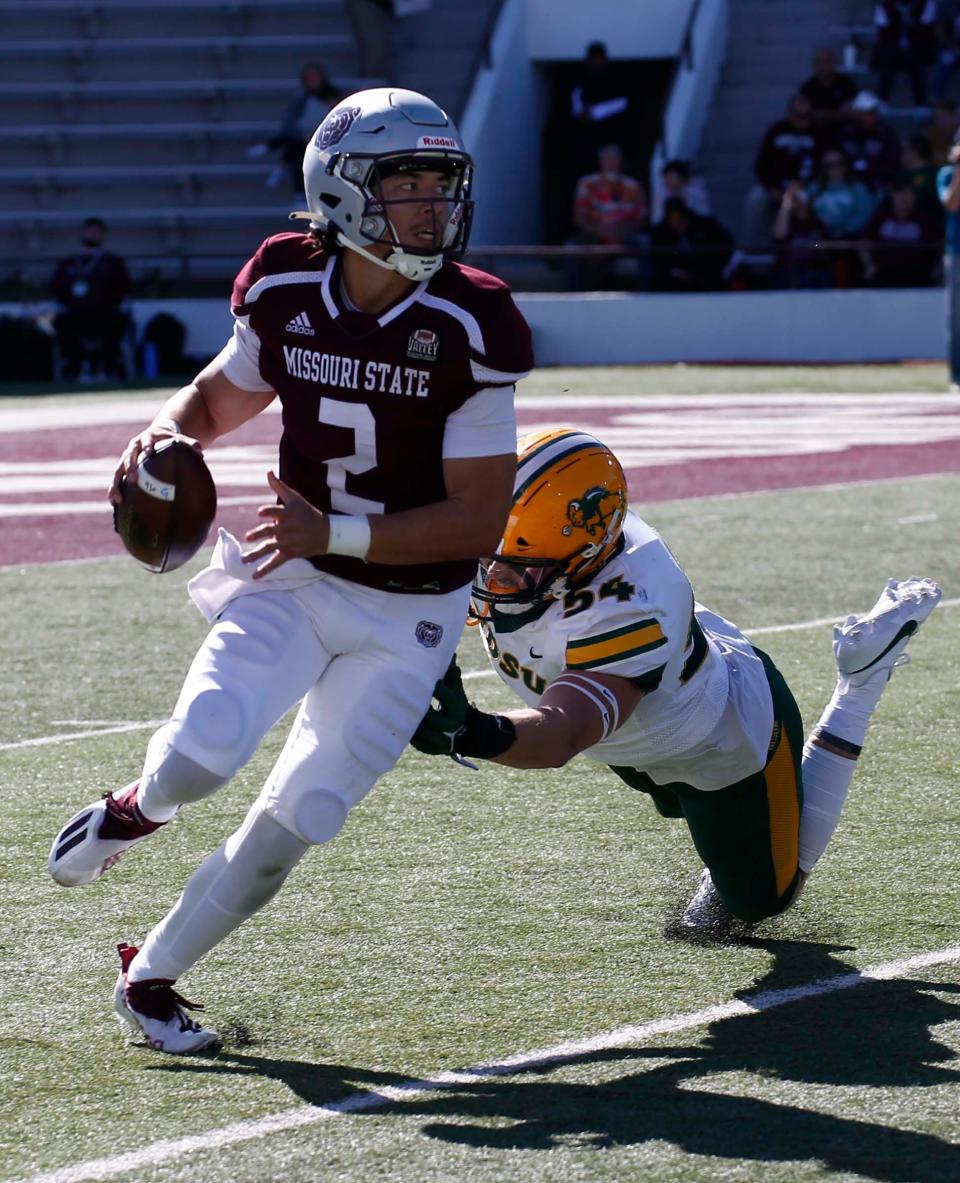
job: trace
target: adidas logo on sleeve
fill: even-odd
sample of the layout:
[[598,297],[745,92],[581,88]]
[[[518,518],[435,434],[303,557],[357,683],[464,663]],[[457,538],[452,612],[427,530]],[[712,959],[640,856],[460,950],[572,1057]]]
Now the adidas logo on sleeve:
[[309,336],[315,335],[315,331],[310,322],[306,312],[302,312],[292,319],[286,326],[286,331],[292,333]]

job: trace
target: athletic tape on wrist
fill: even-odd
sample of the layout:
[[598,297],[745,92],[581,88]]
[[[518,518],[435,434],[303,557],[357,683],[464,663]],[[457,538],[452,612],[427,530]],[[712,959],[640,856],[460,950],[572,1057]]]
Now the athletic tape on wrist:
[[329,539],[326,553],[355,557],[365,560],[371,544],[371,529],[368,517],[364,515],[332,515],[328,518],[329,528]]

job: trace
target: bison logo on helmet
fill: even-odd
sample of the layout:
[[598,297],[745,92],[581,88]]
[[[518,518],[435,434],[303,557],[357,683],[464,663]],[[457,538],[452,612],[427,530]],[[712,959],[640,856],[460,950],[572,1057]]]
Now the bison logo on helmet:
[[318,129],[315,136],[314,145],[318,150],[324,150],[339,143],[362,112],[360,107],[334,108]]
[[583,529],[592,537],[599,532],[603,535],[607,534],[623,510],[623,496],[621,492],[613,492],[602,486],[597,486],[588,490],[578,498],[569,502],[567,508],[567,515],[570,525],[563,527],[563,534],[570,535],[574,528]]

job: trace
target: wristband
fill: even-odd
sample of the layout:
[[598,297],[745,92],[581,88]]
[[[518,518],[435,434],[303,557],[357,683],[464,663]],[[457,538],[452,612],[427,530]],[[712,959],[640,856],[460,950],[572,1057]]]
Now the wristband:
[[329,531],[329,539],[325,553],[355,557],[365,561],[371,542],[371,528],[367,515],[332,515],[328,517]]
[[178,435],[182,433],[181,424],[172,418],[161,418],[153,421],[151,427],[157,429],[168,431]]
[[491,759],[503,754],[516,742],[516,729],[514,723],[506,716],[483,712],[472,706],[468,707],[464,724],[453,738],[453,749],[456,754],[484,759]]

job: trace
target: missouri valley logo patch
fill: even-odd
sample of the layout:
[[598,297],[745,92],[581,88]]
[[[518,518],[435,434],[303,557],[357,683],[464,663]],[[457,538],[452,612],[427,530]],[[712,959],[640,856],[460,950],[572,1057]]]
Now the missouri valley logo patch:
[[424,361],[435,361],[438,355],[439,339],[437,333],[427,329],[417,329],[410,335],[407,345],[407,356],[415,360]]
[[427,648],[436,648],[443,636],[443,626],[426,620],[421,620],[416,627],[415,633],[417,641],[423,646]]

